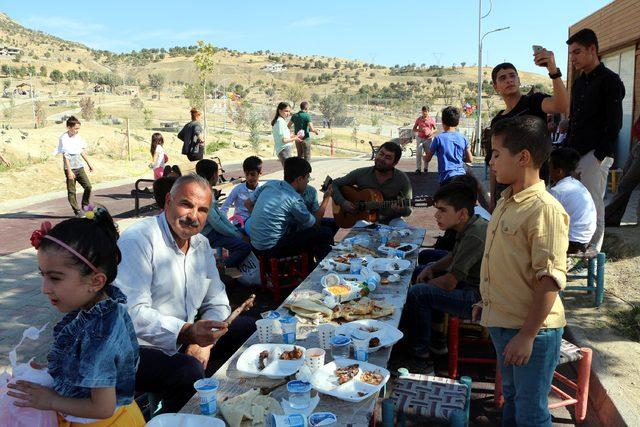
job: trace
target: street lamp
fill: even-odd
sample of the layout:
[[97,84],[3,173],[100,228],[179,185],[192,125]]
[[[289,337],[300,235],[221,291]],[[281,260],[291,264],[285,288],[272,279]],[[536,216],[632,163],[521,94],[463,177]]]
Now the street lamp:
[[504,27],[493,30],[490,31],[481,36],[481,21],[491,13],[492,7],[492,1],[490,0],[490,6],[489,10],[486,14],[482,15],[482,0],[479,0],[478,29],[478,78],[477,85],[478,89],[477,100],[477,106],[476,113],[477,111],[476,130],[476,141],[474,155],[480,155],[481,146],[481,138],[482,120],[481,116],[482,112],[482,44],[483,40],[488,34],[509,29],[511,27]]

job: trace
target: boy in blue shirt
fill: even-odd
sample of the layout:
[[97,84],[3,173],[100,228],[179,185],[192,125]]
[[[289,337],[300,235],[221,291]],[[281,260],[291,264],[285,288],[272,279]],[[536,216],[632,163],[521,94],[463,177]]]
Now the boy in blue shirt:
[[434,138],[428,150],[424,156],[425,165],[432,159],[434,155],[437,156],[438,162],[439,184],[443,185],[449,182],[455,176],[466,174],[464,163],[473,161],[469,143],[465,136],[456,131],[460,117],[459,109],[449,106],[442,110],[442,123],[444,131]]

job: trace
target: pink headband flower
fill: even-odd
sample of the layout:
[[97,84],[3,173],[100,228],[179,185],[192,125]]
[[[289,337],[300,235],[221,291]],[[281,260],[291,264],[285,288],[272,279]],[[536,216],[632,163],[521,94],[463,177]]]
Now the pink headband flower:
[[30,239],[32,246],[37,250],[40,246],[43,238],[48,234],[52,227],[52,224],[48,221],[46,221],[41,223],[40,229],[34,231],[31,236]]

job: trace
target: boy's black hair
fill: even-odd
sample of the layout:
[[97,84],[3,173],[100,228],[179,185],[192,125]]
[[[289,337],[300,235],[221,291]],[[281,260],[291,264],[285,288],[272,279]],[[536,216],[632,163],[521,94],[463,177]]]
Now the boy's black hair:
[[476,203],[476,192],[469,187],[468,183],[457,181],[452,181],[440,187],[433,197],[434,203],[442,201],[451,206],[457,211],[463,209],[467,209],[469,217],[473,216]]
[[425,105],[426,106],[422,106],[421,111],[423,112],[427,112],[429,111],[429,107]]
[[[99,205],[94,208],[94,219],[74,218],[68,219],[56,225],[47,233],[68,245],[80,254],[107,276],[106,285],[111,284],[115,280],[117,273],[117,267],[121,259],[121,253],[118,247],[117,242],[119,235],[117,227],[107,209]],[[94,271],[87,264],[54,241],[42,238],[39,250],[49,251],[54,250],[68,255],[68,262],[80,271],[81,276],[86,276]]]
[[518,72],[516,68],[513,64],[506,62],[496,65],[492,70],[492,71],[491,75],[493,84],[497,83],[496,82],[498,72],[504,69],[513,69],[518,76]]
[[306,101],[304,101],[300,103],[300,110],[305,111],[308,109],[309,103]]
[[442,124],[451,127],[457,127],[459,123],[460,115],[460,111],[455,107],[451,106],[447,106],[442,110],[442,114],[441,118],[442,120]]
[[562,169],[566,176],[572,175],[577,167],[581,157],[579,153],[575,149],[567,147],[561,147],[552,151],[550,155],[550,163],[552,167],[558,169]]
[[164,209],[165,204],[166,196],[170,191],[177,178],[172,176],[164,176],[154,181],[153,186],[153,193],[156,203],[160,209]]
[[243,165],[242,165],[244,173],[251,172],[256,172],[261,173],[262,169],[262,161],[259,157],[255,156],[249,156],[243,161]]
[[75,116],[70,116],[66,121],[66,126],[68,127],[72,127],[78,124],[82,124],[81,123]]
[[492,137],[502,136],[502,145],[506,147],[512,155],[514,155],[524,150],[530,151],[533,167],[540,168],[547,159],[551,151],[552,147],[546,123],[541,119],[537,117],[528,115],[524,115],[498,121],[492,128]]
[[300,157],[290,157],[285,160],[284,165],[284,180],[289,183],[292,183],[296,178],[301,177],[311,173],[312,169],[308,161]]
[[384,149],[387,151],[393,152],[394,154],[394,164],[397,164],[401,157],[402,153],[402,148],[398,143],[391,141],[387,141],[380,146],[380,150]]
[[466,185],[477,195],[478,189],[478,182],[476,178],[472,175],[470,173],[466,173],[466,174],[454,176],[451,180],[450,182],[458,182],[462,183]]
[[598,52],[599,46],[597,37],[594,31],[588,28],[585,28],[575,33],[574,35],[570,36],[566,42],[567,46],[573,43],[577,43],[585,47],[588,47],[595,44],[596,52]]
[[210,181],[214,175],[218,172],[218,164],[214,160],[208,159],[202,159],[197,162],[195,170],[198,175],[204,178],[208,181]]

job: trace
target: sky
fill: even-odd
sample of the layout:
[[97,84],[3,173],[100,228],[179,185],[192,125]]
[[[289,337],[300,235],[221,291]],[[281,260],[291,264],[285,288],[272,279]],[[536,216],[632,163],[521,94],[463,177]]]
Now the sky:
[[[26,27],[40,30],[65,39],[80,42],[92,48],[121,52],[141,49],[193,45],[198,40],[205,40],[215,46],[250,52],[261,50],[309,55],[333,56],[390,66],[410,63],[448,66],[465,62],[468,66],[478,64],[478,0],[439,1],[389,0],[329,0],[301,2],[244,0],[226,1],[119,1],[52,1],[48,0],[16,1],[0,0],[0,10]],[[567,67],[567,40],[568,27],[607,4],[608,0],[493,0],[491,13],[482,20],[482,32],[509,26],[508,30],[486,35],[483,46],[483,65],[491,66],[504,61],[512,62],[518,69],[536,72],[545,72],[533,63],[531,45],[541,45],[555,52],[557,65],[564,71]],[[489,12],[490,0],[482,0],[484,13]]]

